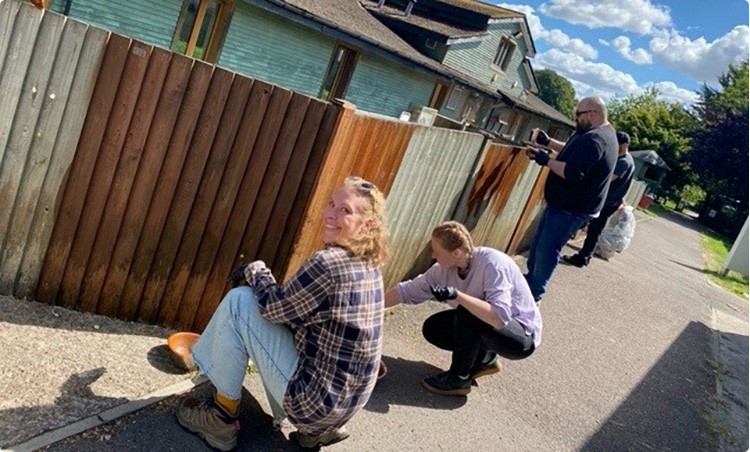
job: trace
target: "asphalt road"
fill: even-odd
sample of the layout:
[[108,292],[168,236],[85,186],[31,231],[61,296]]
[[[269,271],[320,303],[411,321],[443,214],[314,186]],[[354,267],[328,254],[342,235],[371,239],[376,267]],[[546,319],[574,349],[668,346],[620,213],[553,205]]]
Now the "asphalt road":
[[[418,380],[449,365],[449,355],[428,345],[420,336],[421,321],[443,307],[435,302],[412,308],[397,308],[387,315],[384,359],[391,372],[379,383],[369,404],[347,425],[353,437],[325,450],[342,451],[657,451],[747,450],[747,300],[731,295],[710,284],[702,271],[698,233],[690,221],[677,215],[650,220],[638,214],[639,222],[629,249],[608,262],[596,259],[586,269],[560,265],[542,304],[544,334],[542,346],[526,361],[506,362],[503,372],[483,379],[468,397],[448,398],[426,393]],[[51,451],[175,451],[208,449],[198,438],[180,429],[171,413],[174,398],[50,447]],[[299,450],[289,438],[291,426],[274,433],[258,376],[248,376],[241,417],[240,450]],[[716,406],[716,351],[723,349],[744,363],[745,375],[738,377],[732,368],[724,381],[735,413],[730,427],[745,431],[734,445],[719,441],[717,422],[709,420]],[[717,318],[734,322],[735,332],[718,334]],[[205,385],[195,391],[208,394]]]

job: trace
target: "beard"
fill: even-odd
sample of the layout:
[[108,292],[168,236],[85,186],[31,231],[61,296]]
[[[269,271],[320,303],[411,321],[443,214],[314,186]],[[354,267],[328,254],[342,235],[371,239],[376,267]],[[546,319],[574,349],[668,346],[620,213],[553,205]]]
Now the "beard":
[[579,134],[583,134],[593,129],[593,127],[588,123],[577,122],[576,125],[576,133]]

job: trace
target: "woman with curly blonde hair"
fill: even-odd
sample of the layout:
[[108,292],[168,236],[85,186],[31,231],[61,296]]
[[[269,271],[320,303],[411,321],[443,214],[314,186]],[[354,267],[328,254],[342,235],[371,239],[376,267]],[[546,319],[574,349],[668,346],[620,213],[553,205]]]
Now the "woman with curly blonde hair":
[[346,439],[349,435],[343,427],[368,401],[375,385],[380,360],[384,299],[383,281],[380,269],[388,253],[388,233],[385,223],[385,198],[375,185],[358,177],[348,177],[331,196],[324,212],[323,248],[311,256],[285,284],[279,285],[263,262],[259,261],[239,267],[230,278],[234,288],[225,297],[192,351],[193,360],[216,388],[214,398],[203,402],[187,398],[175,412],[179,423],[189,430],[200,435],[214,448],[226,451],[236,447],[239,427],[237,416],[248,359],[252,360],[260,375],[276,422],[288,418],[297,428],[297,440],[304,448],[314,448]]

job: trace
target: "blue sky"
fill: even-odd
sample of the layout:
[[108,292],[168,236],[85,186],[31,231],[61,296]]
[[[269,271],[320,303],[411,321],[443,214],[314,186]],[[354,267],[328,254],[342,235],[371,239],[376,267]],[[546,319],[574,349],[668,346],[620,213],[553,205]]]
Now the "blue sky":
[[578,97],[595,94],[608,98],[640,94],[646,87],[657,86],[661,98],[688,105],[698,100],[696,93],[702,82],[717,86],[717,75],[726,71],[728,64],[747,58],[750,51],[749,9],[747,0],[528,0],[524,2],[497,4],[526,14],[538,53],[531,63],[535,69],[550,68],[572,81]]

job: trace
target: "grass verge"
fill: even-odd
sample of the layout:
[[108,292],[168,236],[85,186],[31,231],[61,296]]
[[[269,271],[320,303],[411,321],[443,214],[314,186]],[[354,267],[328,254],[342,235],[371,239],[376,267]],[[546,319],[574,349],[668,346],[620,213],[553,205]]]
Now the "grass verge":
[[746,296],[748,292],[748,277],[733,271],[729,271],[725,276],[720,273],[722,266],[733,243],[730,239],[710,231],[705,231],[701,233],[701,246],[703,250],[703,264],[704,270],[712,282],[726,290],[742,297]]

